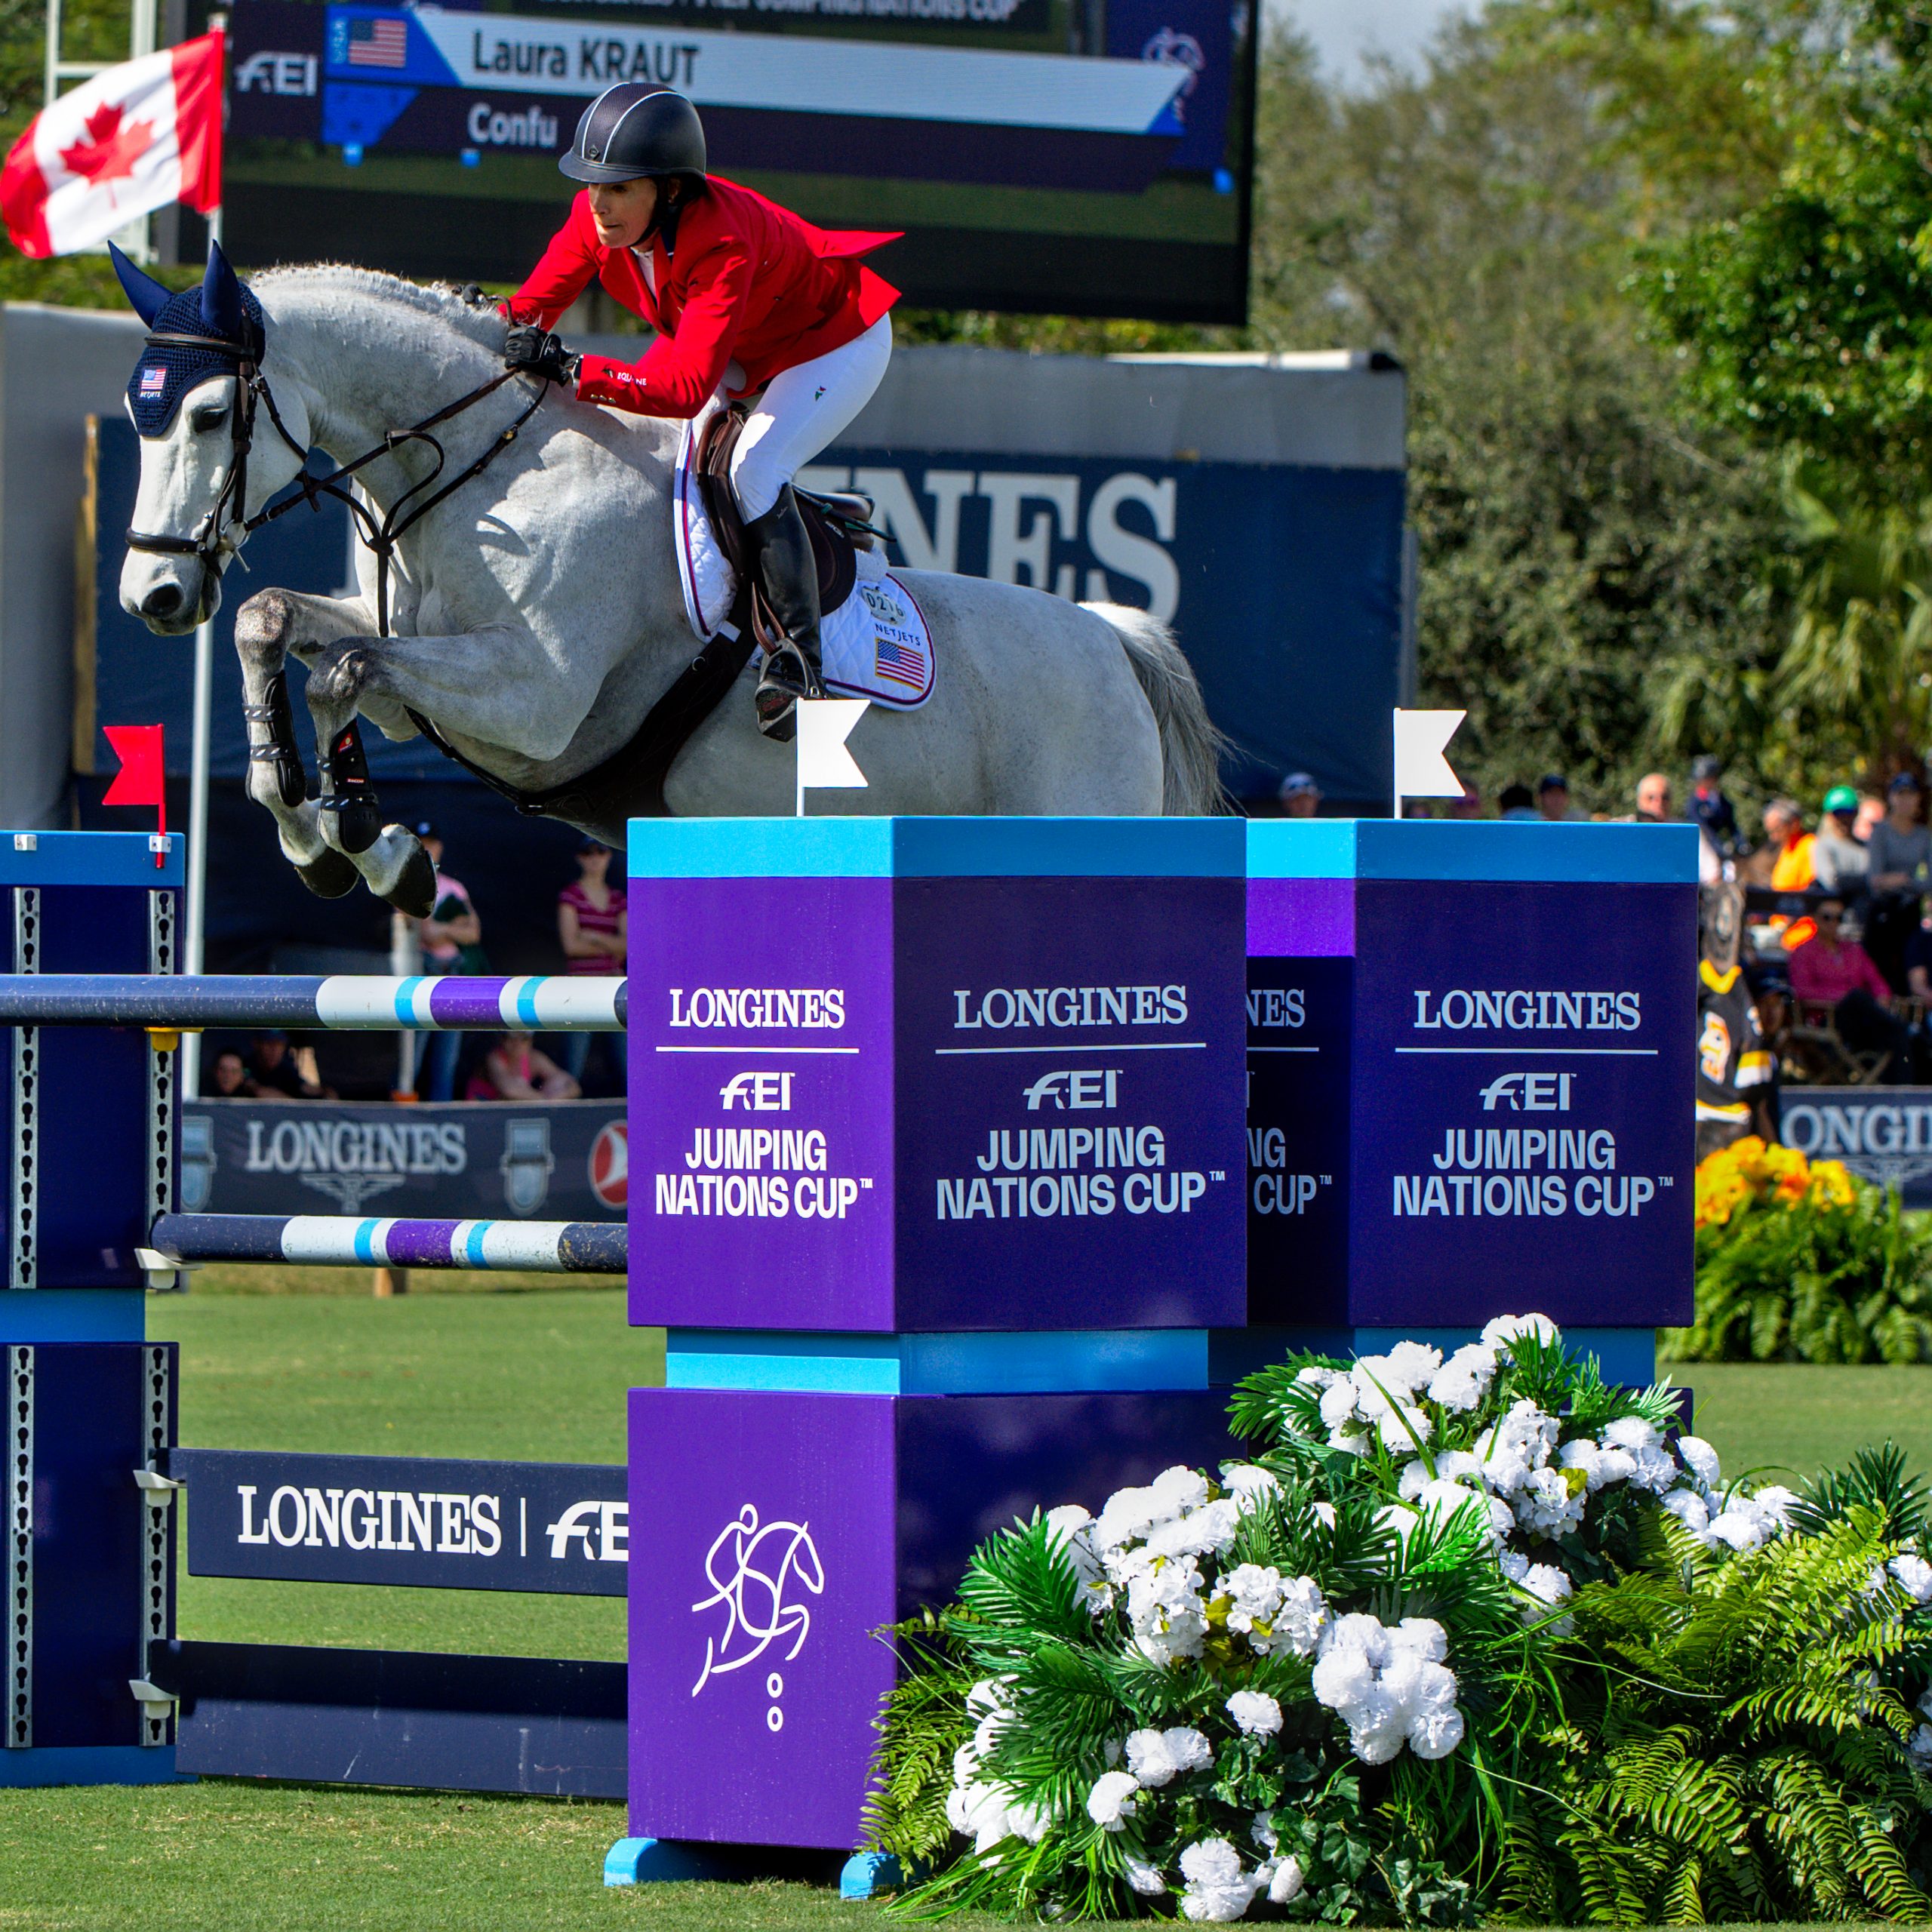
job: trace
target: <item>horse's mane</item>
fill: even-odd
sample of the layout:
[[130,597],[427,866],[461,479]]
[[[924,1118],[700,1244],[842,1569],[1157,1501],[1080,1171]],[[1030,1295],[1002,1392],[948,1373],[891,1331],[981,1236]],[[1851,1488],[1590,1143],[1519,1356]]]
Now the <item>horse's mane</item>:
[[405,307],[447,326],[477,346],[500,349],[504,323],[493,308],[471,307],[453,287],[439,281],[420,285],[385,272],[344,263],[326,262],[272,269],[251,278],[251,285],[271,300],[278,291],[299,295],[347,294]]

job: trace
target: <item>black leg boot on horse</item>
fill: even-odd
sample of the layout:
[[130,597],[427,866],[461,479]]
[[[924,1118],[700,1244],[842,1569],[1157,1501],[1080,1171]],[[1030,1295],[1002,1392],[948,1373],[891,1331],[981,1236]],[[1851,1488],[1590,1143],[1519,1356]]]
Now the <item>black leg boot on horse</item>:
[[[780,742],[789,742],[795,735],[797,701],[824,698],[820,651],[818,574],[814,551],[789,483],[762,517],[745,521],[748,571],[753,584],[754,632],[767,652],[754,698],[758,728],[765,736]],[[773,634],[766,635],[761,615],[768,614]]]

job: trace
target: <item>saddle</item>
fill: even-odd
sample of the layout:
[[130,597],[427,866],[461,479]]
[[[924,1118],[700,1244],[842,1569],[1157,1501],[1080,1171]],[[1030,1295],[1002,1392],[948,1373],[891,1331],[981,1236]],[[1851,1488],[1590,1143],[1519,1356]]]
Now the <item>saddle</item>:
[[[820,613],[828,615],[843,605],[853,592],[857,576],[856,549],[883,548],[885,536],[870,523],[875,507],[870,498],[856,492],[816,493],[793,485],[793,493],[817,561]],[[777,634],[747,571],[743,521],[730,482],[730,462],[748,419],[744,405],[735,405],[714,411],[701,431],[693,469],[717,542],[740,583],[740,597],[752,595],[754,623],[742,627],[763,638]]]

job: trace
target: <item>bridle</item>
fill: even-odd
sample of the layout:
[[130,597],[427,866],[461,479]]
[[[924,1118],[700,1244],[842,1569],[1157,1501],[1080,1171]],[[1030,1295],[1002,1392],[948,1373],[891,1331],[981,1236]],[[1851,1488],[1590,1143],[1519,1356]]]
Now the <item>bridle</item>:
[[[376,558],[377,635],[389,637],[389,588],[392,557],[400,540],[414,524],[485,469],[515,439],[549,392],[546,379],[519,415],[461,472],[420,502],[413,501],[440,478],[447,460],[441,443],[429,432],[483,400],[521,372],[508,369],[456,401],[408,428],[385,432],[380,440],[361,455],[318,478],[307,472],[308,451],[288,431],[260,367],[264,342],[238,343],[224,337],[176,331],[149,333],[146,348],[192,348],[223,357],[234,362],[237,397],[230,413],[231,457],[213,504],[194,535],[186,537],[128,529],[127,548],[150,553],[195,556],[205,576],[218,580],[244,537],[303,503],[318,511],[321,496],[332,497],[348,507],[361,540]],[[247,476],[258,406],[265,408],[273,429],[302,467],[295,480],[300,493],[266,506],[251,517],[246,513]],[[381,517],[344,485],[367,465],[412,441],[425,442],[434,453],[435,464],[428,474],[401,494]]]

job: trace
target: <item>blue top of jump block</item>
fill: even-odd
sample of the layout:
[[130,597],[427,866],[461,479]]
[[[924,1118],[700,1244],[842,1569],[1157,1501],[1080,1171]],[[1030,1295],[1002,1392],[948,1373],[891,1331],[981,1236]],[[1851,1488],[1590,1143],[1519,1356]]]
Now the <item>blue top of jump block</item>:
[[1464,880],[1478,881],[1696,884],[1698,881],[1699,833],[1693,825],[1620,824],[1338,819],[1249,820],[1246,824],[1248,876],[1256,879]]
[[0,886],[69,886],[180,888],[184,881],[185,837],[176,833],[168,834],[167,853],[159,866],[144,832],[38,831],[0,832]]
[[1026,876],[1244,877],[1245,861],[1241,821],[1237,819],[951,817],[633,819],[629,825],[629,875],[634,878],[866,877],[891,878]]

